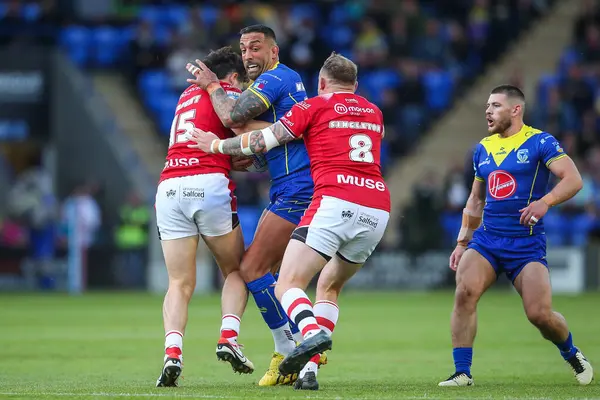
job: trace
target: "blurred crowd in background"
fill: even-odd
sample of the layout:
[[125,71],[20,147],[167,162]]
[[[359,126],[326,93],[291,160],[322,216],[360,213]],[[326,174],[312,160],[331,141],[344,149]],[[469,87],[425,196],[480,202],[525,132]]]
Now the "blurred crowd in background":
[[[32,41],[59,45],[77,66],[89,70],[107,69],[125,74],[160,134],[164,135],[165,151],[175,106],[180,92],[186,87],[185,62],[204,57],[210,50],[226,45],[238,48],[240,28],[255,23],[265,23],[276,31],[281,61],[300,72],[310,97],[316,94],[316,78],[321,63],[333,49],[350,57],[359,64],[359,91],[382,108],[386,124],[386,139],[383,151],[384,171],[395,160],[413,150],[432,122],[449,109],[469,84],[506,50],[508,46],[553,4],[551,0],[373,0],[292,2],[226,1],[213,2],[147,1],[48,0],[34,1],[8,0],[0,4],[0,42],[6,46],[17,46]],[[588,0],[589,5],[573,28],[573,43],[565,51],[557,70],[539,79],[536,104],[528,104],[526,122],[556,135],[584,174],[584,190],[566,204],[551,212],[546,218],[549,241],[554,244],[584,244],[588,234],[600,219],[600,9]],[[76,186],[68,199],[56,199],[49,189],[35,199],[49,213],[43,217],[20,214],[16,205],[3,219],[0,238],[3,244],[20,245],[36,238],[31,232],[48,229],[57,244],[64,243],[67,207],[74,202],[88,210],[89,245],[109,240],[133,248],[147,241],[149,210],[134,193],[124,206],[120,226],[108,227],[102,224],[102,190],[109,190],[104,183],[85,182]],[[468,160],[459,160],[442,183],[426,174],[414,192],[414,202],[402,214],[403,241],[397,246],[415,252],[452,246],[472,180],[472,164]],[[269,178],[263,174],[236,174],[239,202],[259,214],[268,200]],[[27,181],[51,179],[33,163],[28,171],[14,171],[13,176],[18,195],[26,196]],[[518,66],[507,72],[508,83],[523,86]],[[482,108],[482,137],[486,134]]]

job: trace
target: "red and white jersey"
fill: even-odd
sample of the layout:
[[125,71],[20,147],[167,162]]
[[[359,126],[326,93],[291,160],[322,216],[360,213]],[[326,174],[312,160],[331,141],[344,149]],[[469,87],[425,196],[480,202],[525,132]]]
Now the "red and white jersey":
[[384,133],[383,113],[373,104],[361,96],[348,92],[336,92],[315,97],[295,105],[280,121],[294,137],[303,137],[305,142],[310,161],[312,177],[315,185],[314,198],[327,195],[368,207],[390,211],[390,194],[382,176],[380,163],[381,143]]
[[[188,148],[189,140],[189,135],[195,127],[216,134],[221,140],[233,137],[234,133],[223,125],[213,107],[207,92],[193,84],[185,90],[181,95],[175,111],[175,116],[171,128],[169,146],[164,168],[161,174],[159,182],[169,178],[214,173],[222,173],[228,176],[231,169],[231,159],[229,155],[205,153],[197,149]],[[238,98],[241,91],[225,82],[220,82],[222,87],[230,97]]]

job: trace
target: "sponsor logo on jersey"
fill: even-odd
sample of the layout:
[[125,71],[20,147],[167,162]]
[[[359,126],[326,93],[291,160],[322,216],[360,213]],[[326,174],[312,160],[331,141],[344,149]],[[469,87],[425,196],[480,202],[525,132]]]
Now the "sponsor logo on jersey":
[[354,98],[347,98],[344,100],[348,103],[351,103],[358,104],[358,100]]
[[385,182],[381,181],[377,181],[373,179],[369,178],[360,177],[352,175],[338,174],[337,177],[337,184],[344,184],[367,188],[372,190],[375,189],[382,192],[386,190]]
[[495,153],[495,155],[503,155],[507,154],[507,153],[504,147],[501,147],[498,152]]
[[[273,78],[279,81],[283,81],[281,80],[283,79],[278,76],[270,73],[264,73],[260,76],[268,76]],[[266,83],[267,81],[265,80],[261,80]],[[261,79],[256,79],[259,80]]]
[[478,167],[480,167],[484,165],[490,164],[491,162],[491,158],[490,160],[489,155],[486,159],[478,164]]
[[311,106],[310,104],[305,101],[302,101],[296,105],[297,107],[304,110],[308,110]]
[[379,221],[379,219],[375,216],[364,213],[360,213],[356,222],[356,224],[366,227],[373,231],[377,228]]
[[490,195],[495,199],[505,199],[513,195],[516,191],[517,187],[517,183],[514,177],[509,173],[502,170],[498,170],[491,173],[488,177],[488,190]]
[[198,158],[194,157],[182,157],[184,158],[179,158],[169,159],[165,161],[165,164],[164,169],[178,167],[186,167],[198,165],[200,164],[200,160]]
[[339,114],[342,115],[347,113],[356,114],[354,115],[367,114],[374,114],[375,110],[372,108],[367,107],[351,106],[347,106],[343,104],[337,102],[334,106],[334,111]]
[[304,86],[302,82],[296,82],[295,87],[296,85],[296,91],[299,92],[304,92],[306,91]]
[[521,149],[517,151],[517,163],[522,164],[528,164],[529,162],[529,153],[528,149]]
[[351,219],[354,215],[354,212],[350,210],[343,210],[341,214],[341,216],[342,220],[347,221]]
[[184,200],[195,200],[204,199],[205,194],[204,193],[204,189],[198,188],[183,188],[181,194],[181,199]]
[[342,115],[347,113],[348,111],[347,105],[346,107],[345,105],[338,103],[337,102],[334,106],[334,111],[337,113]]

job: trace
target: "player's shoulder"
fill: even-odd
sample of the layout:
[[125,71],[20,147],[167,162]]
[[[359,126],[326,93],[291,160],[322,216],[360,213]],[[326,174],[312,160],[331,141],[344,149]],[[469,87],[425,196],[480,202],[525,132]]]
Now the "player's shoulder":
[[180,100],[191,96],[200,95],[206,93],[205,91],[196,85],[191,85],[185,89],[181,94],[180,96]]
[[264,72],[255,81],[272,84],[278,84],[291,87],[294,86],[294,91],[305,91],[301,76],[298,72],[281,63],[277,63],[276,66]]
[[272,73],[278,76],[290,78],[296,78],[300,79],[300,76],[298,72],[284,64],[280,62],[278,62],[274,68],[270,70],[265,72],[266,73]]

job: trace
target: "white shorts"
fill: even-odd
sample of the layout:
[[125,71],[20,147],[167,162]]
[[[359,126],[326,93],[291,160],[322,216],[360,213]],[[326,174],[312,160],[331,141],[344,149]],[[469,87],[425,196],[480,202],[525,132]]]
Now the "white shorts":
[[155,204],[159,239],[168,240],[198,235],[211,236],[220,236],[231,232],[238,224],[236,199],[233,193],[233,182],[221,173],[212,173],[166,179],[158,185]]
[[363,206],[333,197],[325,196],[313,200],[292,236],[292,238],[302,241],[329,260],[336,254],[345,261],[358,264],[364,263],[373,252],[383,236],[389,219],[389,212],[382,210]]

